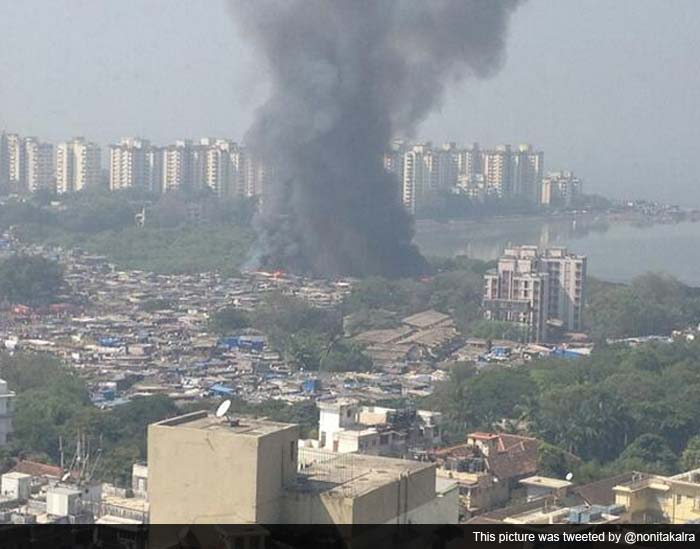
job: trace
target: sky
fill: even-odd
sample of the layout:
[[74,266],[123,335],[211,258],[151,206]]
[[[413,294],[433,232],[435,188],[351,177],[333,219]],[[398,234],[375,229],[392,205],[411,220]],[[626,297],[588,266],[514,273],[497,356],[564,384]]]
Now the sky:
[[[546,170],[573,169],[584,181],[586,191],[617,197],[641,197],[700,207],[697,148],[700,143],[700,73],[698,69],[700,1],[690,0],[528,0],[512,17],[506,61],[498,74],[488,80],[467,80],[449,90],[439,110],[425,120],[416,135],[431,141],[481,142],[482,146],[529,142],[545,151]],[[81,135],[104,144],[135,134],[163,144],[184,137],[215,136],[241,139],[267,92],[267,74],[250,45],[240,37],[225,0],[24,0],[0,6],[0,128],[53,141]]]

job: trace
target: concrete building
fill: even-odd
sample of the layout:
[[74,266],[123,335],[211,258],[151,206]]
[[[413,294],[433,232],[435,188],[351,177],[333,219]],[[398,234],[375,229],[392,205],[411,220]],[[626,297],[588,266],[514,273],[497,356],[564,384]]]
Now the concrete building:
[[524,198],[534,204],[540,203],[540,194],[542,183],[544,164],[544,153],[541,151],[536,151],[530,144],[521,144],[513,155],[513,182],[512,195]]
[[6,134],[6,144],[7,150],[6,154],[7,162],[7,171],[9,184],[18,189],[22,189],[26,181],[26,151],[22,137],[17,134]]
[[557,207],[569,208],[573,206],[582,193],[582,181],[570,171],[550,172],[542,181],[540,201],[542,205]]
[[192,142],[188,140],[179,140],[175,144],[167,146],[162,149],[162,162],[163,166],[161,186],[162,193],[186,187],[191,188],[195,187],[195,154]]
[[162,179],[162,155],[158,148],[151,145],[150,141],[134,137],[122,139],[120,143],[110,146],[110,163],[109,184],[110,190],[117,190],[136,187],[153,192],[159,192]]
[[485,287],[483,304],[486,319],[514,323],[522,326],[525,338],[529,341],[539,342],[547,340],[547,320],[549,312],[549,274],[540,270],[536,247],[507,249],[499,260],[497,268],[484,275]]
[[333,524],[414,522],[418,523],[457,522],[456,487],[449,485],[441,492],[436,491],[435,465],[373,456],[334,453],[321,450],[298,449],[299,426],[249,418],[218,418],[201,411],[166,420],[148,426],[148,493],[151,523],[189,524],[208,523],[271,523]]
[[0,379],[0,446],[6,445],[13,431],[14,405],[15,393],[9,390],[7,382]]
[[540,252],[536,246],[522,246],[506,249],[496,269],[485,274],[484,306],[486,319],[518,323],[524,328],[528,341],[539,342],[547,341],[549,325],[570,331],[579,331],[583,324],[583,307],[586,271],[586,257],[572,254],[563,248],[551,248]]
[[42,190],[53,191],[55,184],[54,157],[54,148],[52,144],[40,142],[37,138],[29,137],[24,140],[26,166],[25,173],[26,180],[24,186],[28,191],[33,193]]
[[613,488],[616,504],[625,508],[627,521],[634,523],[697,524],[700,519],[700,469],[696,469],[669,477],[636,473],[632,479]]
[[436,172],[434,169],[434,164],[435,158],[433,154],[431,142],[425,144],[415,145],[408,151],[404,154],[403,165],[402,190],[402,200],[405,208],[410,212],[415,214],[418,205],[423,197],[429,192],[437,188]]
[[441,414],[424,410],[397,409],[375,406],[360,406],[356,399],[341,398],[336,400],[318,402],[319,413],[319,437],[316,447],[330,451],[341,453],[356,453],[403,457],[409,454],[438,446],[442,443],[441,430]]
[[96,143],[86,141],[83,137],[78,137],[68,142],[60,143],[56,150],[56,188],[59,193],[75,192],[90,187],[97,187],[102,183],[101,160],[101,149]]
[[564,329],[575,332],[583,329],[583,312],[585,297],[585,287],[587,263],[586,256],[570,253],[564,248],[548,248],[541,254],[540,259],[542,267],[549,275],[549,309],[548,318],[560,321]]
[[483,152],[481,160],[483,174],[488,193],[503,197],[511,196],[513,189],[513,155],[510,145],[501,145],[492,150],[487,150]]
[[0,185],[5,185],[9,184],[9,148],[8,137],[5,131],[1,131],[0,134]]

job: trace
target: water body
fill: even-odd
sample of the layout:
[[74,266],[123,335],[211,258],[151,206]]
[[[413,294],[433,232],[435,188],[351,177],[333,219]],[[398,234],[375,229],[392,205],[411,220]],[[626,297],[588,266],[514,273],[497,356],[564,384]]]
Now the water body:
[[506,247],[511,245],[566,246],[573,252],[588,255],[588,271],[592,276],[615,282],[626,282],[638,275],[651,271],[668,273],[690,285],[700,286],[700,223],[684,222],[673,224],[658,224],[642,225],[628,221],[589,216],[555,218],[522,218],[490,219],[482,221],[455,221],[446,223],[419,221],[416,225],[416,242],[424,254],[435,256],[452,256],[461,255],[486,260],[497,259]]

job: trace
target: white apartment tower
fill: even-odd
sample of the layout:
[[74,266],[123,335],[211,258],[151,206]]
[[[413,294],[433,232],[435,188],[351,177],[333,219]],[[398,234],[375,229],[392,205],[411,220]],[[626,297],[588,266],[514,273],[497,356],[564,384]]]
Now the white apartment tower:
[[25,188],[30,192],[34,193],[40,190],[54,190],[55,179],[54,176],[54,148],[52,144],[40,142],[37,138],[29,137],[24,140],[25,157],[26,165],[25,171],[26,183]]
[[0,134],[0,184],[4,185],[9,183],[9,147],[8,142],[7,135],[3,130]]
[[416,145],[404,155],[403,166],[402,199],[405,208],[410,212],[416,214],[417,205],[425,194],[436,187],[436,183],[434,177],[435,172],[433,168],[434,162],[434,157],[431,144],[426,142],[426,144]]
[[153,147],[148,140],[136,138],[125,138],[119,144],[110,146],[110,165],[109,184],[111,190],[116,190],[135,187],[154,192],[158,192],[160,188],[160,182],[162,178],[161,156],[157,148]]
[[17,134],[9,134],[6,136],[7,150],[8,182],[15,187],[22,188],[26,182],[26,151],[22,137]]
[[4,380],[0,379],[0,447],[6,445],[13,431],[14,403],[15,393],[9,390],[7,382]]
[[181,140],[172,145],[163,148],[163,166],[162,191],[167,192],[178,189],[194,186],[194,177],[195,159],[194,148],[192,142],[188,140]]
[[519,323],[527,330],[528,340],[538,342],[547,341],[549,326],[558,326],[569,331],[580,331],[583,324],[583,306],[586,271],[586,257],[573,254],[562,248],[551,248],[541,251],[535,246],[520,246],[505,250],[498,263],[498,268],[485,274],[484,305],[486,319]]
[[502,145],[493,150],[484,151],[482,157],[482,166],[484,178],[488,193],[496,195],[500,197],[510,196],[513,188],[513,157],[510,145]]
[[77,137],[71,141],[58,144],[56,152],[56,188],[59,193],[75,192],[86,188],[99,186],[101,181],[101,149],[96,143],[86,141],[83,137]]
[[538,252],[536,247],[523,247],[504,250],[504,255],[499,259],[497,269],[486,273],[483,305],[486,319],[516,323],[525,328],[527,341],[542,342],[547,340],[547,323],[549,308],[549,274],[540,270],[538,262]]

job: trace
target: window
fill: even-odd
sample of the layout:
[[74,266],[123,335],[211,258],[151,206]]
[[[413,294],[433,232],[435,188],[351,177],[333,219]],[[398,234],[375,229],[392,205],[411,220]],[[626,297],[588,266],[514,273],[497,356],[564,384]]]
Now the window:
[[677,494],[676,497],[676,504],[681,504],[682,502],[682,496],[681,494]]

